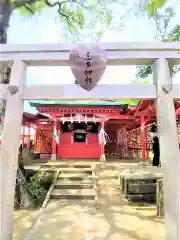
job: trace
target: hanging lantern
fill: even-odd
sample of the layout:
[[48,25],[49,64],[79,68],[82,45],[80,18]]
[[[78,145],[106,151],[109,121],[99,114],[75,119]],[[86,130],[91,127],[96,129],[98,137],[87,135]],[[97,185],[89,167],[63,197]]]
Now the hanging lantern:
[[101,49],[99,45],[94,43],[95,44],[88,44],[90,45],[84,44],[80,45],[71,51],[70,56],[70,64],[72,72],[75,78],[76,79],[75,84],[77,84],[83,88],[88,91],[95,87],[102,77],[105,71],[106,67],[106,58],[105,51]]

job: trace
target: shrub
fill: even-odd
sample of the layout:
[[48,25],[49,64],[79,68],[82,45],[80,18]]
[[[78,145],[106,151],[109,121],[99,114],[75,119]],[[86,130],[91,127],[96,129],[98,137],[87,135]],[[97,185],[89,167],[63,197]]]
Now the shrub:
[[37,205],[41,205],[43,202],[46,196],[53,179],[54,174],[55,173],[51,171],[51,172],[40,170],[32,177],[31,177],[29,181],[25,183],[25,186],[27,190],[31,195],[33,199]]

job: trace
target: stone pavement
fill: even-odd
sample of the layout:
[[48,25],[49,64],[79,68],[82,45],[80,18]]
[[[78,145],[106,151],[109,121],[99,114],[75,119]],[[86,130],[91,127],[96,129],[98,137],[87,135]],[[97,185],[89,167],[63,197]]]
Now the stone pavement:
[[14,225],[13,234],[13,240],[20,240],[24,239],[24,237],[28,231],[28,230],[32,225],[32,223],[36,220],[38,213],[38,211],[34,210],[16,210],[18,211],[14,211],[13,221]]
[[[112,169],[104,164],[99,171],[99,190],[100,204],[97,208],[92,200],[62,200],[64,201],[51,200],[39,220],[34,233],[29,239],[32,240],[50,239],[57,240],[121,240],[119,239],[128,240],[165,240],[163,219],[156,217],[155,207],[149,206],[144,206],[140,207],[134,206],[130,206],[127,202],[123,200],[118,187],[119,183],[116,174],[116,170]],[[18,240],[21,238],[13,238]]]

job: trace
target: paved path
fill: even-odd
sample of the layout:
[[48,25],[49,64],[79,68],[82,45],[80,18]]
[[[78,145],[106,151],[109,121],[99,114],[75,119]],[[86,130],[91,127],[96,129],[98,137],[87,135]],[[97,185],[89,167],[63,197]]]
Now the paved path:
[[51,200],[38,222],[37,229],[30,239],[31,240],[42,240],[40,239],[49,240],[115,240],[121,240],[119,239],[128,240],[165,240],[164,231],[164,225],[162,219],[155,216],[155,208],[144,206],[145,207],[130,206],[124,201],[123,201],[118,188],[118,180],[116,177],[116,171],[109,170],[102,167],[99,173],[100,199],[100,205],[98,209],[93,206],[93,202],[89,201],[66,201],[68,200],[60,201]]

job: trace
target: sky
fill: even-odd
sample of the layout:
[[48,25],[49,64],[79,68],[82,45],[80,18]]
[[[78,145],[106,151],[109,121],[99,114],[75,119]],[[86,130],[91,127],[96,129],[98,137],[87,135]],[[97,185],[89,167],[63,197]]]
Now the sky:
[[[39,16],[27,19],[28,18],[20,17],[16,11],[12,16],[8,33],[8,43],[19,44],[29,44],[52,43],[61,43],[61,31],[62,29],[59,23],[54,19],[52,11],[46,11]],[[140,17],[138,18],[130,14],[130,17],[125,19],[125,24],[123,28],[119,31],[115,30],[109,30],[105,32],[101,39],[102,42],[133,42],[131,41],[143,42],[156,41],[155,38],[156,32],[154,23],[145,17]],[[27,84],[74,84],[74,78],[69,67],[32,67],[28,69],[27,78]],[[127,84],[135,79],[136,70],[136,66],[109,66],[106,70],[100,82],[100,83],[107,84],[109,83],[114,84]],[[34,112],[34,110],[30,108],[26,102],[25,106],[25,110],[30,112]],[[173,82],[176,82],[180,80],[180,73],[174,78]],[[176,16],[172,24],[180,22],[180,17],[178,21],[178,16]],[[180,3],[176,7],[177,13],[180,12]],[[169,0],[169,5],[174,4],[174,0]],[[64,77],[62,80],[62,75]]]

